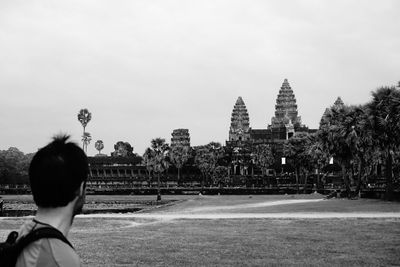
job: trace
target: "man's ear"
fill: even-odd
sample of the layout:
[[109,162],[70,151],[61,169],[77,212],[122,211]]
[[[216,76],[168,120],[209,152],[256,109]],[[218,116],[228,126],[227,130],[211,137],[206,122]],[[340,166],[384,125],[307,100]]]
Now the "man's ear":
[[86,183],[87,182],[83,181],[80,186],[77,193],[78,193],[78,196],[83,196],[85,193],[86,187]]

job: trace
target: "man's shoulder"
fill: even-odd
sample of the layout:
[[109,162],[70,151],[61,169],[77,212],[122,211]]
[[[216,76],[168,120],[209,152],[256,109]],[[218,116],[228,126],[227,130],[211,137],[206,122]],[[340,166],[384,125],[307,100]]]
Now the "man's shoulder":
[[79,257],[73,248],[72,249],[69,245],[62,241],[58,239],[52,238],[45,238],[45,239],[49,244],[50,249],[53,257],[56,263],[60,266],[80,266],[80,262]]
[[[42,238],[28,245],[22,252],[19,256],[17,262],[17,266],[21,266],[25,267],[30,266],[80,266],[79,258],[74,249],[64,242],[56,238]],[[31,222],[27,222],[21,227],[20,232],[20,236],[24,236],[31,232],[35,227],[35,223]],[[36,226],[37,228],[41,228],[44,226]]]
[[39,240],[32,243],[25,248],[22,252],[18,259],[16,267],[17,266],[25,267],[32,266],[80,266],[80,261],[78,256],[74,250],[69,245],[58,239],[52,238],[43,238]]

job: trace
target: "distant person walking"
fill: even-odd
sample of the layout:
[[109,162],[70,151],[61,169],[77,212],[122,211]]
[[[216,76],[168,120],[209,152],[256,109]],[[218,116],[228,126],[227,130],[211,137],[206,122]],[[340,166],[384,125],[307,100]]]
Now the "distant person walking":
[[54,232],[63,234],[53,238],[42,238],[28,244],[21,252],[18,257],[16,266],[20,267],[37,266],[80,266],[80,259],[72,246],[66,238],[73,222],[74,216],[82,211],[82,208],[85,201],[85,190],[88,171],[88,164],[87,157],[83,150],[74,143],[68,142],[69,136],[56,136],[53,141],[46,146],[40,149],[33,158],[29,170],[29,177],[34,201],[38,207],[35,218],[31,221],[26,223],[21,227],[17,241],[18,242],[22,240],[31,233],[43,228],[49,229]]

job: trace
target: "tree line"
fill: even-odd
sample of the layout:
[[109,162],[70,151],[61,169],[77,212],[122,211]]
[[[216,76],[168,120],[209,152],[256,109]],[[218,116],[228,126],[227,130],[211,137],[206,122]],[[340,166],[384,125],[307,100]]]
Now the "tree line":
[[[400,165],[400,89],[393,86],[379,88],[372,92],[372,97],[370,101],[362,105],[345,105],[339,97],[331,107],[325,110],[320,122],[319,129],[314,133],[302,132],[297,132],[283,144],[282,155],[294,169],[298,189],[300,179],[307,185],[307,177],[316,170],[317,182],[321,182],[320,173],[333,159],[340,167],[345,190],[348,197],[356,196],[369,177],[374,176],[379,165],[384,168],[386,188],[386,198],[391,200],[394,187],[399,181]],[[137,157],[147,169],[148,173],[156,175],[160,184],[161,175],[172,165],[178,169],[178,184],[180,179],[180,173],[183,166],[188,163],[198,168],[201,174],[201,180],[202,186],[211,183],[221,185],[223,179],[229,175],[230,165],[251,166],[257,166],[265,176],[270,167],[276,165],[277,153],[273,147],[267,144],[262,144],[233,148],[225,147],[216,142],[194,147],[178,145],[169,146],[163,138],[154,138],[142,157],[133,152],[133,147],[127,142],[119,141],[114,146],[115,151],[110,154],[116,157]],[[16,148],[0,151],[0,183],[10,183],[12,179],[20,181],[27,181],[28,166],[33,154],[25,154]],[[82,144],[85,152],[92,136],[85,130],[93,115],[86,109],[81,109],[77,117],[83,127]],[[103,141],[97,139],[95,146],[101,156],[106,156],[100,153],[104,146]]]
[[11,147],[7,150],[0,150],[0,184],[28,184],[28,175],[29,165],[33,157],[34,153],[25,154],[16,147]]
[[[320,175],[323,169],[333,161],[339,165],[346,194],[349,198],[357,196],[367,180],[376,174],[376,170],[378,166],[384,167],[386,199],[391,199],[393,195],[394,185],[399,183],[400,163],[400,90],[394,86],[389,87],[382,87],[372,92],[372,99],[364,105],[345,105],[339,97],[332,106],[326,109],[320,121],[319,129],[315,132],[297,132],[290,138],[284,142],[282,155],[294,169],[298,191],[300,176],[307,185],[307,178],[314,170],[317,175],[317,183],[321,182]],[[262,170],[262,174],[267,175],[266,171],[276,163],[277,153],[272,146],[265,144],[245,146],[232,149],[223,147],[219,143],[211,142],[206,145],[188,148],[178,145],[170,148],[163,138],[156,138],[151,141],[151,146],[147,148],[143,156],[143,162],[149,173],[157,174],[159,184],[161,175],[172,163],[178,170],[178,181],[181,167],[191,158],[202,174],[202,185],[211,183],[220,184],[223,178],[228,176],[228,169],[231,164],[250,165],[255,166]]]
[[[392,199],[394,185],[393,174],[399,179],[399,171],[400,125],[400,89],[393,86],[391,87],[381,87],[372,93],[372,99],[367,103],[363,105],[345,105],[340,102],[325,111],[320,123],[320,127],[316,137],[316,143],[319,142],[324,153],[335,158],[341,167],[343,179],[348,197],[358,192],[368,176],[373,174],[375,168],[379,165],[384,166],[385,177],[386,181],[386,199]],[[355,179],[357,184],[355,192],[352,192],[351,186]]]
[[345,105],[339,97],[332,107],[326,109],[321,119],[318,131],[312,134],[298,133],[286,142],[284,148],[284,153],[295,167],[296,177],[302,172],[306,178],[308,173],[316,169],[322,169],[328,164],[330,159],[334,159],[341,169],[342,178],[347,196],[352,197],[356,196],[369,178],[376,174],[376,170],[379,166],[384,168],[385,180],[386,200],[393,197],[394,184],[399,184],[400,164],[400,88],[392,87],[382,87],[372,92],[372,98],[368,103],[361,105]]

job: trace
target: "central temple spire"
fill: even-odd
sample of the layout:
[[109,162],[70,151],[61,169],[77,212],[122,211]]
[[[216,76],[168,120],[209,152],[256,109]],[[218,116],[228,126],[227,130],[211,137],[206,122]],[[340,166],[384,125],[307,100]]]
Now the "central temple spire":
[[229,134],[229,141],[245,141],[249,140],[250,136],[249,115],[245,104],[242,98],[242,97],[239,96],[234,106],[234,108],[232,112],[231,123]]
[[284,79],[283,83],[278,94],[275,107],[275,117],[272,118],[271,123],[272,123],[271,127],[276,128],[291,124],[295,126],[301,126],[301,117],[298,116],[298,112],[297,107],[295,96],[291,87],[287,79]]

